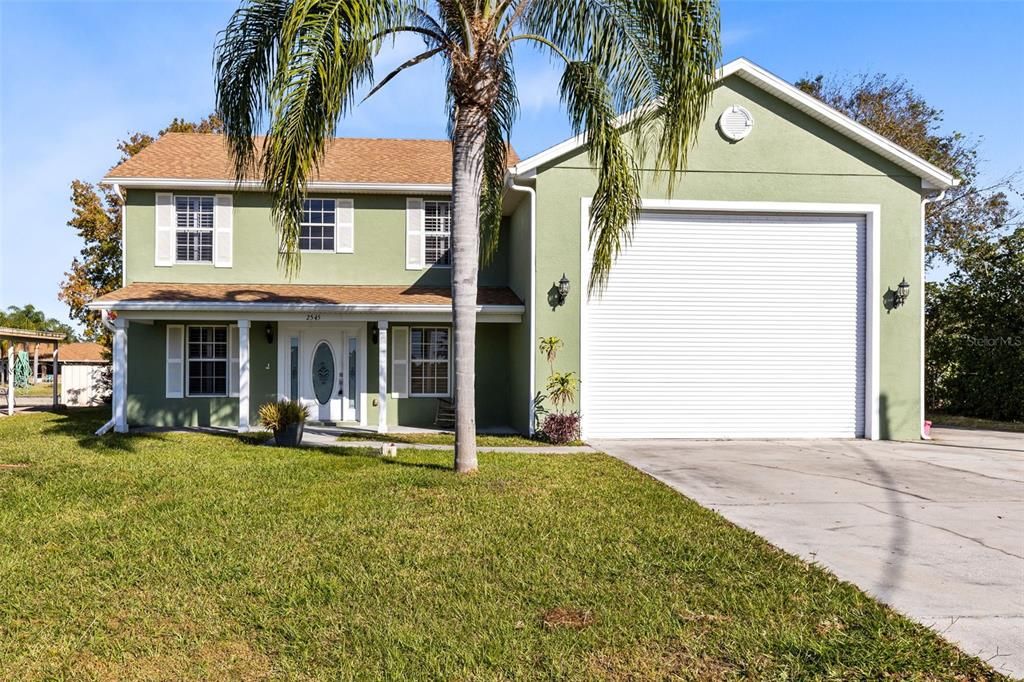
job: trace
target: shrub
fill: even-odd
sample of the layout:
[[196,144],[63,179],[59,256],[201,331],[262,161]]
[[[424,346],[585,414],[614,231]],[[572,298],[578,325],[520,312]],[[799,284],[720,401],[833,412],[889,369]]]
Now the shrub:
[[261,425],[275,432],[280,431],[292,425],[304,423],[308,416],[307,410],[300,402],[288,400],[264,403],[259,409],[258,416]]
[[563,445],[580,440],[580,417],[579,413],[562,414],[558,413],[547,414],[543,422],[541,432],[547,441],[556,445]]

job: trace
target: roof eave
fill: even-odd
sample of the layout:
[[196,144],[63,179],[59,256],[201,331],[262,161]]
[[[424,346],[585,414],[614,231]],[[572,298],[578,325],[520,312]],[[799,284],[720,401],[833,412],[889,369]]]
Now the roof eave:
[[[118,186],[124,188],[149,189],[169,189],[241,191],[266,191],[265,183],[259,180],[249,180],[239,181],[213,178],[205,179],[141,177],[126,177],[106,176],[99,184],[106,186]],[[369,194],[411,193],[430,194],[450,194],[452,190],[451,183],[379,183],[311,181],[307,186],[310,191],[339,192]]]

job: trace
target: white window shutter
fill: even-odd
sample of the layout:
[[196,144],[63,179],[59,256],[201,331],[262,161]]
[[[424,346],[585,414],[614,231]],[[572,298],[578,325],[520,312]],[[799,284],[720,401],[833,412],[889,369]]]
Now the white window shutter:
[[352,199],[336,199],[335,224],[335,245],[337,253],[354,253],[354,203]]
[[409,327],[399,327],[391,328],[391,350],[392,354],[391,373],[391,391],[394,398],[408,398],[409,390]]
[[422,198],[407,198],[406,219],[406,270],[418,270],[423,269],[425,260],[424,223],[424,203]]
[[155,266],[172,266],[174,259],[174,249],[175,215],[173,195],[169,193],[156,193],[155,198]]
[[165,398],[182,398],[184,394],[183,386],[184,380],[184,325],[166,325],[166,359],[165,364],[166,372]]
[[240,360],[239,357],[239,329],[237,325],[230,325],[228,328],[228,341],[229,375],[228,379],[229,387],[229,397],[237,397],[239,393]]
[[233,207],[232,194],[219,194],[215,196],[214,217],[214,267],[232,267],[233,239]]

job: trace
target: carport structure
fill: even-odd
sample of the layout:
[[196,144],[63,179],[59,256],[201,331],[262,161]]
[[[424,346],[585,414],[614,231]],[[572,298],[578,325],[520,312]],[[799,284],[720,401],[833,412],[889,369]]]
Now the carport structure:
[[15,397],[13,370],[15,354],[19,346],[33,356],[33,377],[38,377],[39,350],[41,345],[53,346],[53,370],[52,403],[55,407],[59,401],[57,382],[58,370],[58,350],[60,342],[66,340],[63,333],[0,327],[0,348],[4,348],[4,360],[2,364],[3,384],[6,391],[6,408],[8,416],[14,413]]

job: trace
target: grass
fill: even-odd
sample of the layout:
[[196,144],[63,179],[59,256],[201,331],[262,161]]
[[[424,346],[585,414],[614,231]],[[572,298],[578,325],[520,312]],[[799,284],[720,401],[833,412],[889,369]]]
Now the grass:
[[105,410],[56,414],[34,413],[0,419],[0,675],[6,679],[666,679],[815,679],[960,680],[1001,679],[986,666],[818,568],[799,561],[612,458],[601,455],[482,454],[479,475],[459,477],[449,471],[450,452],[404,450],[394,461],[351,450],[279,449],[248,444],[232,436],[160,433],[93,438]]
[[[383,434],[375,432],[361,431],[344,433],[339,436],[338,441],[369,441],[411,444],[454,445],[455,439],[454,433],[447,432],[405,433],[391,433]],[[550,443],[518,435],[477,434],[477,445],[484,447],[549,447]],[[582,445],[581,440],[568,445]]]
[[1024,432],[1024,422],[1001,421],[972,417],[941,414],[934,414],[927,417],[937,426],[947,426],[963,428],[980,429],[1015,432]]
[[[19,388],[15,389],[15,396],[36,397],[51,397],[53,393],[53,387],[52,383],[48,383],[38,382],[39,383],[29,385],[23,388]],[[59,383],[58,390],[59,392]]]

